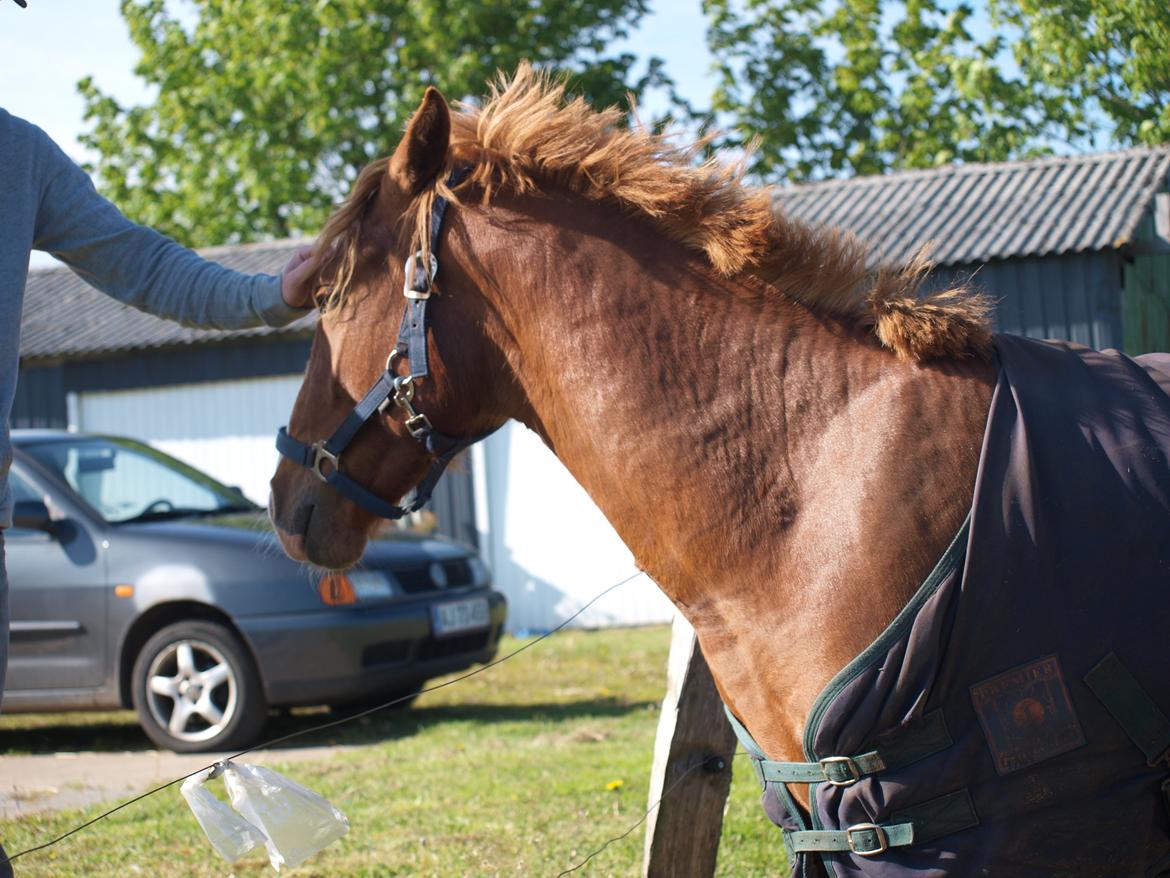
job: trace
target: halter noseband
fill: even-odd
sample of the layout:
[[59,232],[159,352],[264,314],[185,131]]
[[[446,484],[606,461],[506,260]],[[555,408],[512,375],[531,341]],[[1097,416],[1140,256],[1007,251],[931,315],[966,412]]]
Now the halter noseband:
[[[406,303],[395,347],[387,358],[385,370],[329,439],[306,444],[294,439],[285,427],[280,428],[275,444],[281,455],[308,469],[348,499],[377,516],[395,520],[424,507],[447,466],[458,453],[490,434],[467,438],[453,437],[436,431],[425,414],[414,409],[415,380],[429,375],[426,334],[426,310],[439,264],[434,256],[448,202],[443,196],[437,195],[432,203],[430,229],[430,264],[425,266],[421,250],[406,260],[403,293]],[[396,505],[374,494],[341,471],[341,454],[366,422],[376,413],[385,413],[391,403],[404,411],[409,434],[435,457],[430,469],[405,506]],[[470,172],[468,167],[453,170],[446,185],[453,188]],[[400,356],[409,359],[411,372],[405,376],[397,376],[394,366]],[[330,473],[323,470],[325,463],[329,463]]]

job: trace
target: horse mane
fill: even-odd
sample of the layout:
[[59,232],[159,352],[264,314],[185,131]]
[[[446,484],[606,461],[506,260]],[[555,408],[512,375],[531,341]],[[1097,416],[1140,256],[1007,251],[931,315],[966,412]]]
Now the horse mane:
[[[427,218],[436,192],[457,201],[461,192],[475,188],[486,205],[496,192],[539,195],[561,190],[595,202],[608,201],[653,220],[666,235],[704,257],[725,278],[747,273],[764,282],[745,287],[743,295],[784,295],[817,312],[871,332],[902,360],[986,355],[990,348],[989,300],[963,284],[924,296],[919,290],[931,266],[924,247],[907,265],[880,264],[871,268],[869,247],[845,230],[807,225],[785,215],[768,188],[748,185],[743,180],[745,161],[729,166],[714,158],[698,161],[710,138],[683,147],[641,127],[624,127],[620,108],[593,109],[582,97],[567,98],[564,83],[523,63],[511,79],[499,74],[482,106],[462,104],[453,115],[448,167],[469,164],[472,172],[451,192],[444,175],[415,201],[404,220],[413,226],[412,249],[428,249]],[[335,284],[350,279],[356,259],[354,221],[377,191],[385,160],[364,169],[347,203],[330,219],[322,236],[324,252],[336,254]]]

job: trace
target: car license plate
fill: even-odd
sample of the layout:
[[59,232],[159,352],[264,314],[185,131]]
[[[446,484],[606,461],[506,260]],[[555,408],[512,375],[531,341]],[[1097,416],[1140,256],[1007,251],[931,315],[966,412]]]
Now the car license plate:
[[472,599],[434,605],[432,607],[433,630],[436,637],[442,637],[473,630],[487,628],[490,623],[489,607],[487,598],[481,597]]

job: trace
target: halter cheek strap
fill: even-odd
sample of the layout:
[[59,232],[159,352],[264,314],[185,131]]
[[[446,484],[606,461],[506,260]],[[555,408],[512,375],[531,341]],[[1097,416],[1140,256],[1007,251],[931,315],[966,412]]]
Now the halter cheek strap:
[[[435,430],[426,416],[413,407],[415,380],[429,375],[426,334],[427,307],[439,265],[434,256],[448,202],[443,196],[436,196],[432,205],[430,229],[431,253],[429,265],[424,264],[421,251],[406,260],[403,295],[406,303],[395,347],[388,358],[384,371],[329,439],[306,444],[294,439],[285,426],[279,429],[276,446],[281,455],[308,469],[348,499],[377,516],[395,520],[419,509],[426,504],[448,464],[463,450],[490,434],[468,437],[453,437]],[[385,413],[391,404],[403,410],[410,435],[435,458],[430,469],[407,503],[401,507],[378,496],[341,471],[341,455],[362,427],[378,412]],[[456,186],[471,170],[464,167],[451,172],[448,187]],[[394,367],[400,357],[408,359],[411,369],[407,376],[399,376]]]

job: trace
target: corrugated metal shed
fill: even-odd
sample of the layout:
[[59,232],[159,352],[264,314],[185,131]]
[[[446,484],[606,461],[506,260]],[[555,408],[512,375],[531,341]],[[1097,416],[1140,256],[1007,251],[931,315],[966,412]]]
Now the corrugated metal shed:
[[775,198],[793,216],[810,223],[843,226],[871,243],[886,259],[905,261],[927,242],[933,242],[932,258],[939,265],[980,264],[990,260],[1121,249],[1133,243],[1157,192],[1165,189],[1170,172],[1170,147],[992,164],[974,164],[778,187]]
[[1067,339],[1096,349],[1122,348],[1124,342],[1119,301],[1122,291],[1121,257],[1115,253],[1082,253],[1053,256],[993,260],[984,264],[938,269],[929,284],[935,289],[969,281],[991,296],[997,304],[992,316],[996,331],[1030,337]]
[[[963,165],[777,188],[776,198],[791,215],[808,222],[843,226],[869,241],[886,258],[905,261],[926,242],[933,242],[932,258],[941,266],[976,268],[997,260],[1044,257],[1069,253],[1116,252],[1137,242],[1156,193],[1165,190],[1170,173],[1170,147],[994,164]],[[30,272],[24,308],[21,353],[22,360],[89,357],[124,351],[139,351],[262,336],[300,335],[311,329],[315,314],[281,330],[265,327],[235,332],[191,329],[139,312],[97,292],[66,268]],[[223,265],[245,272],[278,273],[300,241],[228,246],[199,251]],[[1001,329],[1027,332],[1026,326],[1047,326],[1049,335],[1121,344],[1119,317],[1090,329],[1057,320],[1001,319]],[[1081,295],[1093,301],[1083,308],[1097,315],[1122,309],[1105,301],[1117,291],[1100,286]],[[1051,282],[1040,271],[1017,280],[1040,285],[1031,287],[1035,295]],[[993,293],[1023,298],[1025,291],[993,287]],[[1065,307],[1052,301],[1042,310],[1053,315]],[[1113,270],[1096,266],[1092,269],[1099,278]],[[1021,303],[1020,308],[1037,307],[1036,303]],[[985,281],[997,272],[983,271]]]
[[[170,347],[259,336],[281,336],[304,334],[311,330],[316,318],[315,312],[287,327],[279,328],[264,327],[234,331],[193,329],[143,313],[97,291],[67,268],[33,270],[29,275],[23,308],[20,356],[22,360],[83,357],[125,351]],[[279,273],[301,241],[282,241],[268,243],[219,247],[200,250],[201,254],[227,267],[246,273]]]

